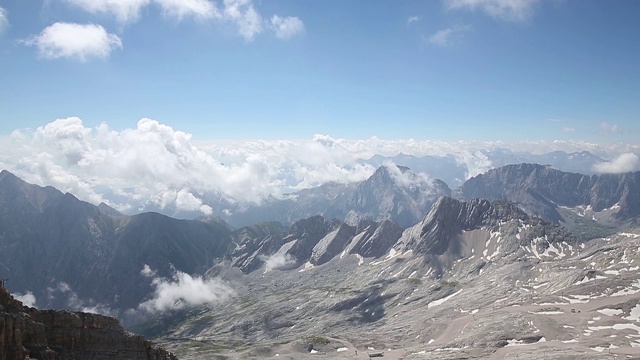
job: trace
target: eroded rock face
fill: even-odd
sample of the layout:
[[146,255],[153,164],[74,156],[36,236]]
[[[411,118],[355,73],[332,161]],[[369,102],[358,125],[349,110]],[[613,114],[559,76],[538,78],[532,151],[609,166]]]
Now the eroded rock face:
[[4,288],[0,287],[0,360],[23,360],[27,358],[48,360],[69,359],[134,359],[173,360],[177,359],[174,355],[161,348],[155,346],[141,336],[127,333],[115,318],[89,313],[48,310],[40,310],[24,306],[10,295]]

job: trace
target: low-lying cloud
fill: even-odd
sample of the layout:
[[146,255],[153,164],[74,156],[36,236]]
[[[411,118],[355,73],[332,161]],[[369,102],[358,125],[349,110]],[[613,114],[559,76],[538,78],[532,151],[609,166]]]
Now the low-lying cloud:
[[636,154],[632,153],[624,153],[613,159],[613,160],[596,164],[593,167],[593,171],[601,173],[620,173],[633,171],[638,170],[639,166],[640,159]]
[[80,297],[71,287],[67,282],[60,281],[52,287],[47,287],[47,298],[48,304],[44,304],[49,307],[53,303],[63,304],[64,308],[71,310],[117,317],[120,314],[107,305],[98,302],[93,299],[85,299]]
[[277,253],[270,256],[264,256],[261,258],[264,262],[266,271],[275,270],[287,269],[294,265],[296,262],[295,258],[289,254]]
[[152,313],[160,311],[174,310],[204,305],[210,306],[225,300],[235,295],[234,291],[231,287],[221,280],[217,278],[207,278],[198,275],[192,276],[186,273],[175,270],[171,278],[157,277],[154,271],[146,265],[141,272],[141,274],[152,279],[152,284],[155,289],[153,293],[152,298],[139,305],[139,309]]
[[37,302],[36,298],[32,292],[28,291],[23,294],[17,293],[18,294],[13,294],[13,297],[17,300],[21,302],[26,306],[33,307],[35,307]]

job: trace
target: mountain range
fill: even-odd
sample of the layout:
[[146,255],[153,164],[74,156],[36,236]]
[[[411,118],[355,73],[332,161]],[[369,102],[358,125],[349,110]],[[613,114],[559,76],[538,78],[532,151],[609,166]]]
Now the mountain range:
[[[377,168],[386,167],[391,169],[391,175],[398,175],[396,167],[400,169],[410,168],[412,180],[431,184],[434,193],[426,204],[418,203],[412,206],[430,205],[440,195],[448,196],[450,190],[459,187],[468,179],[487,170],[512,164],[529,163],[545,164],[562,171],[593,175],[595,166],[607,162],[602,158],[587,151],[577,152],[554,151],[549,153],[537,154],[523,151],[518,153],[501,147],[487,150],[466,151],[455,154],[432,155],[421,157],[402,154],[391,156],[376,155],[368,159],[357,159],[356,164]],[[356,207],[361,206],[355,201],[344,201],[338,204],[334,200],[345,198],[359,186],[371,189],[380,187],[373,178],[378,175],[374,174],[371,178],[359,183],[326,183],[318,187],[300,190],[275,197],[268,197],[256,202],[244,201],[230,197],[222,192],[189,189],[207,206],[211,208],[213,216],[219,217],[235,227],[247,226],[262,221],[278,221],[288,226],[300,218],[321,214],[327,217],[349,221],[349,216],[363,216]],[[134,212],[153,211],[174,217],[192,219],[203,215],[200,210],[185,211],[169,204],[159,204],[152,200],[140,201],[132,203],[125,199],[119,197],[112,191],[106,191],[102,195],[115,204],[127,203]],[[402,189],[392,190],[388,184],[383,184],[390,195]],[[281,180],[291,186],[295,185],[292,179]],[[394,221],[401,223],[409,218],[397,217]],[[406,186],[406,182],[396,182],[396,186],[402,188]],[[404,189],[405,194],[411,194],[411,189]],[[423,216],[428,210],[428,206],[421,211]],[[410,180],[395,176],[395,180]],[[414,224],[421,219],[413,219]],[[376,214],[364,214],[370,216]]]
[[[418,175],[401,166],[382,165],[367,181],[351,185],[329,184],[289,199],[277,199],[261,208],[245,209],[245,214],[264,214],[284,218],[286,222],[258,220],[255,224],[235,228],[214,216],[193,220],[178,220],[154,212],[126,216],[103,204],[95,206],[52,188],[28,184],[6,171],[0,173],[0,277],[8,278],[7,288],[15,294],[32,294],[36,306],[107,312],[125,320],[131,329],[153,338],[183,358],[206,358],[214,356],[273,357],[297,359],[323,352],[332,357],[346,351],[380,349],[409,358],[420,358],[421,351],[438,351],[443,356],[485,357],[508,353],[507,344],[530,343],[534,359],[543,339],[581,358],[603,344],[632,349],[633,336],[606,340],[611,331],[589,338],[579,334],[598,331],[590,328],[586,317],[597,317],[599,310],[611,309],[612,320],[597,327],[634,323],[633,302],[640,300],[634,244],[638,241],[639,172],[616,175],[585,175],[564,172],[540,164],[507,165],[472,178],[452,192],[443,182]],[[558,314],[555,326],[548,317]],[[569,315],[582,319],[577,325]]]

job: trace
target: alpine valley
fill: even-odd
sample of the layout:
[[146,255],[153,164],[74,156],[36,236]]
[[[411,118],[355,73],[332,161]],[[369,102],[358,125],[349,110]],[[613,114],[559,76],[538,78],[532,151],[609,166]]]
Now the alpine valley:
[[[50,338],[49,350],[33,345],[33,337],[16,338],[18,317],[25,328],[47,327],[47,315],[63,313],[81,326],[58,326],[58,338],[71,339],[85,323],[102,324],[116,334],[108,339],[129,339],[112,317],[119,319],[129,331],[143,335],[167,350],[159,349],[142,340],[124,350],[147,349],[148,358],[170,358],[169,350],[180,359],[321,359],[382,357],[392,359],[553,359],[640,358],[640,172],[613,174],[581,174],[562,171],[553,166],[525,163],[504,165],[449,187],[453,178],[460,178],[454,165],[447,167],[447,183],[381,159],[370,159],[382,164],[369,179],[359,183],[326,185],[234,210],[241,218],[211,216],[191,220],[177,219],[153,212],[125,215],[104,204],[93,205],[50,187],[30,185],[6,170],[0,173],[0,277],[8,279],[3,286],[17,298],[41,310],[23,306],[9,296],[0,310],[0,355],[17,349],[34,359],[71,358],[61,344],[75,344],[72,340],[57,342]],[[420,168],[421,159],[413,158],[411,168]]]

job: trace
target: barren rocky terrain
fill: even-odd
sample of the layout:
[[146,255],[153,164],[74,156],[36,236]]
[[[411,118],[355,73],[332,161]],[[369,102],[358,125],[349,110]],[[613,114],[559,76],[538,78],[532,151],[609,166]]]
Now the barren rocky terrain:
[[237,292],[236,297],[211,309],[206,307],[168,314],[162,328],[150,326],[145,332],[155,334],[159,342],[185,359],[219,358],[242,359],[364,358],[383,352],[384,358],[411,359],[508,358],[551,359],[600,358],[604,355],[622,358],[640,358],[640,257],[636,254],[640,241],[640,229],[636,228],[608,237],[582,242],[555,242],[543,237],[534,237],[529,244],[519,241],[532,235],[533,228],[520,220],[462,232],[443,254],[416,254],[412,249],[402,252],[392,249],[384,256],[377,259],[343,253],[327,263],[317,266],[307,263],[293,270],[259,270],[243,276],[237,271],[222,271],[221,275],[232,283]]

